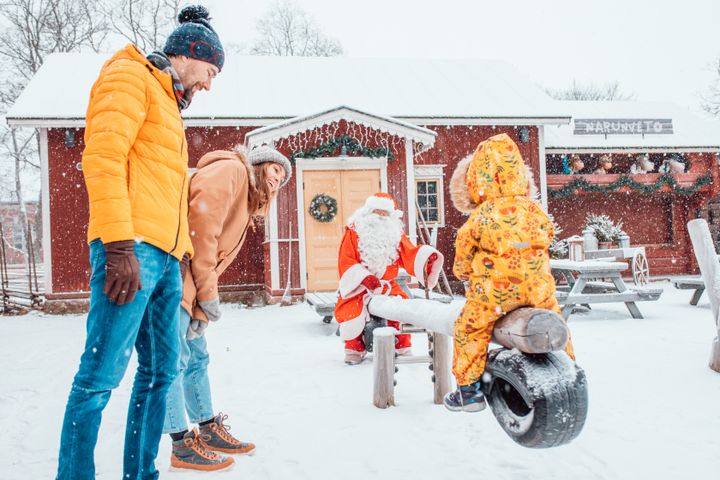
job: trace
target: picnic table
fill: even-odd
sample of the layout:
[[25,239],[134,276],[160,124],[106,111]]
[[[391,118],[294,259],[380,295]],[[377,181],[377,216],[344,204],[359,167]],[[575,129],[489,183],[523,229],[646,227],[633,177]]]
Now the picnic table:
[[647,284],[649,280],[649,267],[646,255],[646,251],[644,246],[628,247],[593,250],[585,250],[584,255],[585,259],[592,260],[606,260],[613,261],[630,259],[630,265],[633,281],[635,285],[642,286]]
[[622,272],[628,269],[628,265],[623,262],[613,262],[592,260],[582,261],[560,260],[550,260],[551,270],[567,281],[567,287],[559,287],[555,295],[562,308],[562,315],[567,320],[576,305],[589,305],[595,303],[612,303],[621,302],[625,304],[633,318],[644,318],[635,302],[642,301],[654,301],[660,298],[663,289],[642,287],[638,288],[628,288],[622,277]]

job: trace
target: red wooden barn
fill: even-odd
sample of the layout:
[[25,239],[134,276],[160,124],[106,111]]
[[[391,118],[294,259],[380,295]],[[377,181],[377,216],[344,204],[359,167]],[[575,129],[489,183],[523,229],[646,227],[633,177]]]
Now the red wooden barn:
[[[221,290],[256,301],[277,299],[289,283],[295,296],[310,290],[331,290],[337,287],[336,256],[343,223],[368,195],[381,189],[390,192],[404,211],[410,237],[416,237],[416,202],[431,226],[437,226],[437,246],[452,259],[455,232],[465,219],[451,207],[446,185],[457,162],[488,137],[503,131],[513,137],[541,184],[544,205],[548,202],[547,189],[559,189],[567,179],[545,174],[545,160],[550,130],[554,141],[570,125],[571,115],[566,105],[554,101],[530,81],[503,62],[473,60],[381,59],[275,57],[232,57],[210,91],[199,93],[185,114],[191,168],[204,152],[240,145],[272,144],[294,160],[293,178],[281,192],[265,226],[251,233],[243,252],[222,278]],[[56,54],[48,58],[6,117],[11,125],[39,128],[41,139],[45,283],[48,301],[85,298],[88,290],[87,199],[80,164],[83,147],[84,115],[90,88],[107,56],[68,54]],[[677,241],[648,235],[648,241],[686,257],[687,243],[682,224],[712,193],[706,184],[680,208],[671,192],[669,201],[637,196],[673,227]],[[321,192],[337,201],[337,214],[331,222],[320,222],[308,212],[310,202]],[[582,215],[567,206],[569,200],[550,197],[550,207],[567,231],[572,231]],[[696,152],[693,168],[706,168],[715,180],[718,168],[715,155],[719,148],[706,146]],[[645,217],[632,234],[636,243],[655,223]],[[552,155],[560,155],[576,147],[552,143]],[[686,261],[676,271],[691,268]],[[592,195],[570,197],[589,200]]]
[[[631,244],[646,246],[651,275],[681,274],[695,271],[696,264],[686,227],[688,221],[699,216],[700,209],[720,190],[718,179],[718,153],[720,149],[720,130],[715,122],[705,120],[674,104],[627,101],[615,102],[560,102],[573,117],[571,124],[550,128],[546,133],[547,177],[549,210],[567,235],[581,234],[586,216],[591,213],[605,213],[616,222],[622,222],[622,228],[630,236]],[[578,174],[563,174],[563,163],[573,154],[583,159],[584,167]],[[601,157],[609,155],[613,165],[606,173],[596,173]],[[643,157],[647,162],[648,172],[633,166]],[[720,218],[710,218],[711,223],[720,223]]]

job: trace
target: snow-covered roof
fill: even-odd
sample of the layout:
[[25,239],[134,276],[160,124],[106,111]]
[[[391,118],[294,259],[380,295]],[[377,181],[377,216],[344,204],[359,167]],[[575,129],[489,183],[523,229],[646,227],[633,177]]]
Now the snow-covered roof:
[[249,147],[270,143],[276,140],[342,120],[377,129],[391,134],[410,139],[423,145],[422,152],[433,146],[437,133],[431,130],[389,117],[385,117],[376,115],[345,106],[340,106],[330,110],[273,124],[253,130],[246,135],[246,142]]
[[[353,58],[229,56],[225,67],[213,84],[211,92],[199,92],[185,115],[188,125],[264,125],[329,109],[339,105],[351,105],[364,111],[417,123],[534,124],[563,124],[569,122],[569,115],[534,83],[504,62],[472,59],[462,60]],[[17,125],[40,126],[83,126],[90,89],[109,54],[60,53],[49,56],[7,115],[9,124]]]
[[[550,126],[545,128],[546,153],[554,153],[574,151],[581,152],[590,152],[603,150],[654,151],[675,150],[708,151],[720,151],[720,122],[703,118],[682,107],[671,103],[657,102],[622,101],[564,101],[559,103],[574,119],[569,125]],[[602,131],[624,131],[628,133],[607,134],[586,132],[594,126]],[[645,133],[629,133],[638,131],[635,127],[641,130],[650,129]],[[659,131],[669,132],[671,127],[673,133],[655,133]],[[607,122],[604,126],[598,122]]]

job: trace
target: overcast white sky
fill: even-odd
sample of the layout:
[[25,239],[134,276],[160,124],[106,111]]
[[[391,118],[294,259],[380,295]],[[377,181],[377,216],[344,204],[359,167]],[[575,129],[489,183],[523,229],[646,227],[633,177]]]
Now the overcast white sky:
[[[671,101],[699,112],[699,95],[717,75],[712,69],[712,62],[720,56],[720,0],[496,0],[491,2],[487,0],[297,0],[298,5],[313,16],[323,30],[341,42],[348,57],[492,58],[506,60],[540,85],[557,88],[569,85],[573,79],[600,84],[617,80],[625,92],[635,94],[638,100]],[[249,44],[254,37],[256,20],[267,10],[272,0],[197,0],[210,10],[214,24],[224,43]],[[32,195],[36,195],[36,188],[28,188]],[[233,62],[230,54],[226,62]]]
[[[564,87],[574,80],[601,83],[617,80],[624,91],[636,94],[638,100],[672,101],[698,111],[699,95],[715,77],[710,64],[720,56],[720,0],[496,0],[491,2],[486,0],[363,0],[359,1],[325,0],[297,0],[298,4],[313,17],[326,33],[340,40],[348,57],[369,57],[496,58],[506,60],[540,84],[551,87]],[[255,23],[272,2],[268,0],[207,0],[200,2],[208,7],[223,43],[248,43],[254,35]]]

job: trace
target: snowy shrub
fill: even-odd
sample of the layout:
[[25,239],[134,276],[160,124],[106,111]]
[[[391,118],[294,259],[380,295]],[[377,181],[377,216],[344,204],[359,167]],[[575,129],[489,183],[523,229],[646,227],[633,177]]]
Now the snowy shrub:
[[622,222],[616,224],[606,215],[589,214],[586,219],[585,229],[589,228],[593,230],[595,236],[599,242],[616,242],[620,235],[624,234],[622,228]]
[[552,259],[560,259],[567,258],[568,254],[568,244],[566,239],[560,239],[559,236],[562,232],[562,228],[558,225],[553,216],[549,214],[549,217],[552,222],[554,229],[554,236],[549,247],[549,254]]
[[550,258],[555,259],[564,259],[568,257],[568,242],[564,239],[559,240],[555,237],[549,247],[549,252]]

